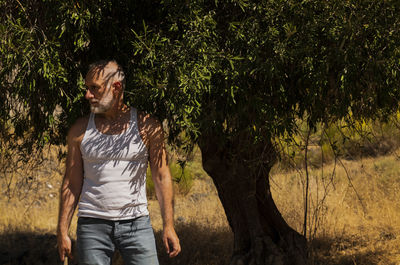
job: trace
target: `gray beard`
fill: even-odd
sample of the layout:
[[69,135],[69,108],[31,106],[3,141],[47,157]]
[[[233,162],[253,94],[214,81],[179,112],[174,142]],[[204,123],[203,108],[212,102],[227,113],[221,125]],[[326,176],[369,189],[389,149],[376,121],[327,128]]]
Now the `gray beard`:
[[90,106],[91,112],[95,114],[104,113],[108,111],[112,107],[115,102],[115,98],[112,95],[108,96],[108,94],[106,98],[103,98],[99,101],[98,106]]

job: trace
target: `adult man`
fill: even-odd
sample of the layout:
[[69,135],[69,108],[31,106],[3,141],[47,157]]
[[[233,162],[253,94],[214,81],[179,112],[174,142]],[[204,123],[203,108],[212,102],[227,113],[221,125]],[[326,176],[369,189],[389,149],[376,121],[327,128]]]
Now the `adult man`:
[[78,264],[110,264],[115,249],[119,250],[126,264],[144,265],[158,264],[153,232],[148,215],[145,183],[147,164],[149,160],[157,198],[160,205],[163,221],[163,242],[170,257],[176,256],[180,251],[180,244],[173,225],[173,196],[171,175],[168,167],[161,123],[154,118],[124,104],[123,97],[125,78],[121,67],[114,61],[101,61],[90,66],[85,81],[87,89],[85,97],[90,102],[91,114],[78,120],[70,129],[67,136],[68,150],[65,174],[61,190],[59,219],[57,232],[59,253],[62,261],[67,256],[71,257],[71,241],[67,233],[76,206],[79,201],[77,236]]

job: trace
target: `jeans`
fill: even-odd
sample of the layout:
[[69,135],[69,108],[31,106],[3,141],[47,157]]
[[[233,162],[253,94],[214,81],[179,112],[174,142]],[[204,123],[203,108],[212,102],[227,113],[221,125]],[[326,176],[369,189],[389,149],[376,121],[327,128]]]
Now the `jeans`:
[[83,265],[111,265],[112,259],[115,249],[118,249],[126,265],[158,265],[157,255],[153,230],[151,225],[149,216],[143,216],[135,219],[116,221],[112,221],[94,218],[81,217],[78,219],[77,234],[77,244],[78,264]]

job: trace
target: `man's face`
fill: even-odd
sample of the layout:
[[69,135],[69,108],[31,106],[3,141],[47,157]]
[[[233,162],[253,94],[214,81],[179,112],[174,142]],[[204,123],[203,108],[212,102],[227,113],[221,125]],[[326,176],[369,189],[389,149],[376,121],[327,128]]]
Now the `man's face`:
[[98,71],[94,70],[88,73],[85,80],[85,84],[87,88],[87,92],[86,93],[85,98],[89,101],[92,114],[93,113],[104,113],[111,109],[115,102],[115,98],[113,94],[112,87],[113,86],[109,84],[108,80],[104,80],[104,73],[99,73]]

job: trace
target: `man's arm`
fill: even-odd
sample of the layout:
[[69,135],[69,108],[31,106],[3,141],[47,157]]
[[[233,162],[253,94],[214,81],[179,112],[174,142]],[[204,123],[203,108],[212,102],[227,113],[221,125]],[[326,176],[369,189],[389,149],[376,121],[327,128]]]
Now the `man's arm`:
[[148,128],[147,132],[149,147],[149,156],[150,166],[156,194],[161,210],[163,222],[163,242],[167,252],[170,257],[175,257],[181,250],[179,240],[174,228],[173,209],[173,189],[172,180],[167,161],[167,154],[165,149],[163,129],[160,122],[149,116],[146,122],[148,126],[145,126]]
[[57,232],[57,239],[59,255],[61,260],[64,261],[65,256],[72,258],[72,252],[71,241],[68,235],[68,230],[77,204],[80,196],[83,182],[83,163],[80,148],[80,143],[83,136],[82,127],[82,119],[72,126],[68,133],[67,139],[68,151],[66,165],[66,169],[60,193],[60,199],[59,214]]

